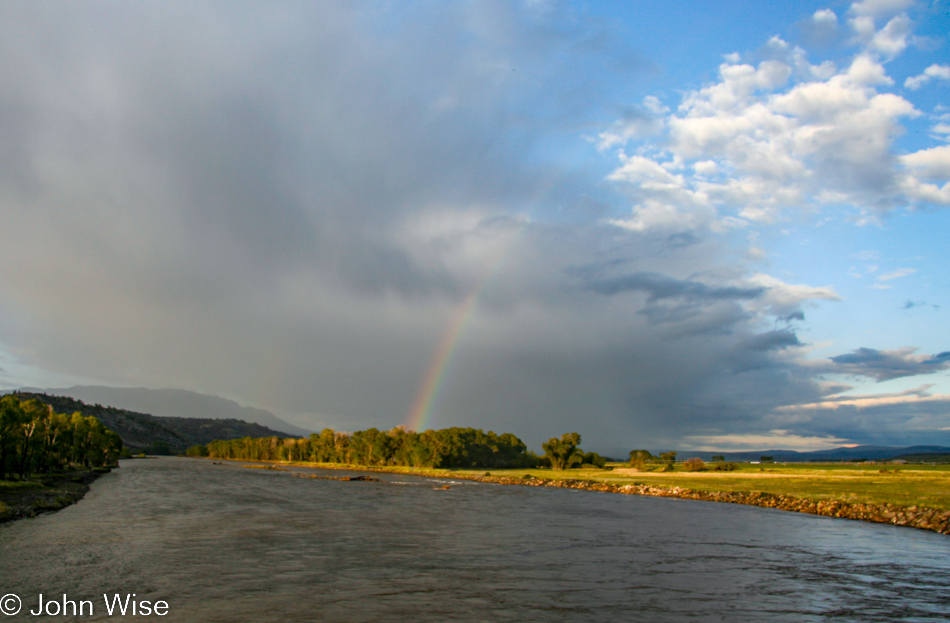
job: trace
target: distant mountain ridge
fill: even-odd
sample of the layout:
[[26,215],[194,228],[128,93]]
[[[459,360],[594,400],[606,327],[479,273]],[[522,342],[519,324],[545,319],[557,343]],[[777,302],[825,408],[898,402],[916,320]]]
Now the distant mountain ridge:
[[[853,447],[842,447],[826,450],[804,452],[775,449],[737,452],[723,451],[678,451],[677,458],[681,460],[693,457],[698,457],[706,461],[711,460],[712,456],[724,456],[726,461],[742,462],[759,461],[762,456],[771,456],[777,462],[851,461],[861,459],[876,461],[904,458],[910,460],[931,461],[941,456],[950,457],[950,447],[938,446],[912,446],[904,447],[892,446],[862,445]],[[629,452],[618,448],[610,448],[600,452],[605,456],[609,456],[618,461],[627,461]],[[657,450],[655,454],[666,450]]]
[[14,394],[23,400],[35,399],[49,405],[58,413],[71,414],[78,411],[86,416],[95,416],[108,428],[118,434],[126,447],[133,451],[183,453],[187,448],[200,444],[206,444],[216,439],[224,440],[244,438],[275,437],[288,438],[292,435],[271,429],[256,423],[250,423],[235,419],[224,419],[161,417],[99,404],[91,405],[71,397],[52,395],[46,393],[18,391]]
[[242,406],[229,399],[178,389],[123,388],[101,386],[74,386],[66,388],[22,388],[18,391],[44,393],[52,395],[70,397],[91,404],[100,404],[165,418],[171,417],[213,419],[233,419],[257,424],[298,437],[305,437],[314,432],[289,424],[270,412],[263,409]]
[[763,456],[771,456],[776,462],[842,461],[850,461],[863,459],[877,461],[901,458],[911,455],[950,455],[950,447],[936,446],[917,446],[901,447],[865,445],[852,447],[842,447],[833,449],[807,452],[802,452],[786,450],[773,450],[738,452],[681,452],[679,458],[687,458],[693,456],[698,456],[705,459],[715,455],[723,455],[727,461],[758,461]]

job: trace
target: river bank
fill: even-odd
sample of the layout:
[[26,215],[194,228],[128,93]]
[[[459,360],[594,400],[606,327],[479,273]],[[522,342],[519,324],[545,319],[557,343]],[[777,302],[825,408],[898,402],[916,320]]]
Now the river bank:
[[677,487],[668,487],[646,484],[617,485],[589,480],[572,480],[516,479],[500,477],[484,476],[472,479],[511,484],[581,489],[615,493],[679,498],[759,506],[788,511],[889,524],[928,530],[950,535],[950,511],[916,506],[906,507],[890,504],[875,504],[853,503],[841,500],[814,500],[762,492],[713,492]]
[[104,473],[112,470],[108,468],[101,468],[47,476],[29,481],[0,484],[0,523],[31,517],[44,513],[60,510],[79,501],[89,491],[91,483]]
[[546,477],[533,474],[507,475],[443,469],[388,467],[301,462],[282,462],[258,461],[264,463],[326,469],[407,474],[428,477],[457,479],[504,485],[537,486],[578,489],[619,494],[677,498],[758,506],[796,512],[916,528],[950,535],[950,510],[920,505],[906,505],[887,503],[856,502],[840,499],[811,499],[807,497],[760,491],[714,491],[653,483],[621,482],[607,482],[609,471],[605,472],[602,480],[588,478]]

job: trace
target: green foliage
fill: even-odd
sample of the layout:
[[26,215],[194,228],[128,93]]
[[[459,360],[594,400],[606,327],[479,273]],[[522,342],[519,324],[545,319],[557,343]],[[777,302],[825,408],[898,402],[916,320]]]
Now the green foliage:
[[647,450],[634,450],[629,453],[630,458],[629,462],[630,466],[641,470],[646,464],[657,460],[658,459]]
[[725,461],[725,456],[723,455],[713,455],[710,459],[714,462],[718,462],[720,463]]
[[81,465],[89,468],[106,466],[115,464],[122,450],[122,442],[118,435],[108,429],[95,417],[86,417],[77,412],[69,416],[57,413],[50,407],[36,400],[21,400],[14,393],[0,398],[0,480],[14,475],[23,480],[33,473],[46,473],[63,470],[72,465]]
[[208,451],[207,447],[203,444],[199,444],[186,449],[186,456],[193,457],[208,457]]
[[771,456],[762,455],[761,457],[760,455],[760,461],[763,463],[772,463],[774,462],[774,458],[775,457]]
[[790,463],[770,466],[768,476],[763,478],[758,465],[736,464],[734,470],[718,470],[714,467],[706,473],[675,471],[668,473],[642,472],[625,477],[609,472],[588,472],[583,477],[620,485],[633,483],[685,488],[701,491],[761,492],[817,500],[838,500],[852,503],[889,504],[935,508],[950,512],[950,465],[901,466],[901,472],[884,474],[878,472],[884,465],[833,463]]
[[593,467],[603,469],[606,467],[607,459],[595,452],[591,452],[589,453],[583,453],[581,461],[581,467]]
[[444,468],[524,468],[537,466],[538,459],[519,438],[509,433],[500,434],[469,428],[451,428],[417,433],[398,427],[388,431],[380,431],[374,428],[349,434],[327,428],[304,439],[281,439],[276,437],[250,438],[226,441],[216,440],[206,445],[206,455],[194,454],[188,455],[228,459],[302,461],[377,466],[396,466]]
[[735,471],[738,467],[735,463],[729,462],[731,463],[717,463],[715,467],[714,466],[714,471]]
[[568,469],[573,465],[582,463],[583,452],[578,447],[581,441],[580,433],[565,433],[559,438],[552,438],[542,444],[542,448],[545,452],[545,456],[550,463],[551,469],[558,470]]
[[674,471],[674,465],[676,458],[677,452],[673,451],[661,453],[659,457],[663,464],[663,468],[661,471],[665,472],[669,472]]

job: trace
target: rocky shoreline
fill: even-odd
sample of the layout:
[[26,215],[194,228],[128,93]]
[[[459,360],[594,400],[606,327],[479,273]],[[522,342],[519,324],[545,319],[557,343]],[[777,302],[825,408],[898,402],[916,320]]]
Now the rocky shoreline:
[[73,472],[46,477],[39,481],[40,488],[20,488],[4,491],[0,489],[0,523],[31,517],[44,513],[57,511],[77,502],[89,491],[91,483],[104,473],[108,473],[111,469],[98,469],[93,470]]
[[643,484],[617,485],[590,480],[523,478],[457,475],[453,473],[452,477],[502,484],[569,488],[634,495],[643,495],[751,505],[795,512],[903,526],[950,534],[950,511],[917,506],[905,507],[897,505],[853,503],[836,500],[815,501],[797,497],[758,492],[713,492],[677,487],[666,487]]

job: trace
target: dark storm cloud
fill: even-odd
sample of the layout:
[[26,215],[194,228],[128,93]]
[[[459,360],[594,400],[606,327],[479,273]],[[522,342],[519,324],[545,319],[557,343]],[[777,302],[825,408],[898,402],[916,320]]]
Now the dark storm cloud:
[[[601,181],[611,167],[584,169],[594,148],[578,134],[615,105],[605,93],[643,65],[608,29],[555,3],[221,3],[32,2],[0,4],[0,202],[0,342],[36,369],[118,385],[172,386],[224,395],[273,410],[307,428],[389,428],[403,422],[429,365],[469,295],[478,298],[459,335],[431,423],[512,430],[534,446],[551,435],[580,428],[587,444],[603,446],[615,440],[672,444],[685,433],[728,433],[756,428],[776,407],[820,399],[827,390],[793,355],[800,343],[792,330],[761,331],[779,320],[805,319],[799,307],[810,295],[777,283],[763,288],[712,236],[650,234],[604,225],[604,215],[630,209],[620,192]],[[867,361],[836,364],[869,370]]]
[[[548,117],[579,104],[572,92],[591,77],[559,70],[548,58],[582,41],[590,49],[591,27],[566,28],[564,24],[504,2],[469,6],[421,3],[396,14],[374,3],[244,5],[223,3],[142,5],[93,3],[50,12],[9,6],[5,41],[7,124],[3,160],[34,165],[23,173],[8,167],[6,190],[51,184],[42,159],[82,160],[87,189],[95,185],[126,205],[112,207],[126,218],[154,201],[154,185],[167,195],[155,209],[167,210],[181,230],[163,233],[184,237],[188,251],[241,269],[244,277],[270,278],[288,265],[329,271],[359,290],[424,291],[447,278],[420,268],[389,236],[404,215],[427,207],[522,206],[545,191],[570,191],[524,163]],[[89,219],[114,217],[105,206],[82,206]],[[154,238],[144,241],[158,252],[168,251],[153,226]],[[547,97],[544,114],[530,108],[540,91]],[[542,82],[552,70],[562,79],[555,83]]]
[[[690,279],[678,279],[667,275],[650,272],[638,272],[614,277],[587,279],[584,288],[601,295],[612,296],[632,292],[641,292],[647,294],[645,305],[637,312],[656,325],[674,325],[663,332],[667,337],[678,338],[689,335],[728,333],[737,325],[749,319],[749,314],[737,303],[758,298],[767,288],[757,287],[715,286]],[[587,271],[579,269],[574,274],[583,275]]]
[[737,350],[753,352],[765,352],[775,350],[779,350],[802,345],[797,336],[794,332],[787,330],[775,330],[760,334],[755,335],[739,344]]
[[850,353],[829,358],[834,365],[828,369],[839,373],[870,377],[882,381],[897,378],[931,373],[950,368],[950,352],[943,352],[932,356],[916,355],[912,353],[917,349],[905,349],[889,351],[882,351],[870,348],[860,348]]
[[804,322],[805,316],[804,312],[800,311],[796,311],[784,316],[777,319],[786,323],[790,323],[795,320]]
[[[115,383],[176,385],[241,396],[293,411],[359,418],[370,424],[399,423],[453,307],[475,286],[498,252],[517,257],[506,237],[519,232],[513,216],[549,203],[581,200],[598,179],[545,158],[553,127],[573,131],[586,123],[608,71],[583,60],[624,45],[592,22],[559,10],[504,2],[464,4],[420,2],[396,10],[380,3],[263,4],[94,2],[70,6],[41,2],[0,6],[0,68],[3,72],[0,124],[0,192],[7,212],[2,237],[3,340],[46,369],[80,372]],[[517,290],[537,298],[558,289],[545,281],[546,270],[511,261],[499,291]]]
[[725,287],[711,286],[697,281],[676,279],[662,274],[644,272],[594,281],[585,286],[590,290],[607,296],[630,291],[640,291],[648,293],[648,301],[658,301],[675,298],[693,301],[747,300],[760,296],[766,289],[761,287],[740,288],[731,286]]
[[845,405],[838,406],[832,405],[808,412],[807,417],[799,417],[797,427],[802,434],[820,436],[840,436],[861,444],[882,445],[950,445],[950,398],[943,396],[932,400],[909,401],[892,404],[873,404],[865,406]]

